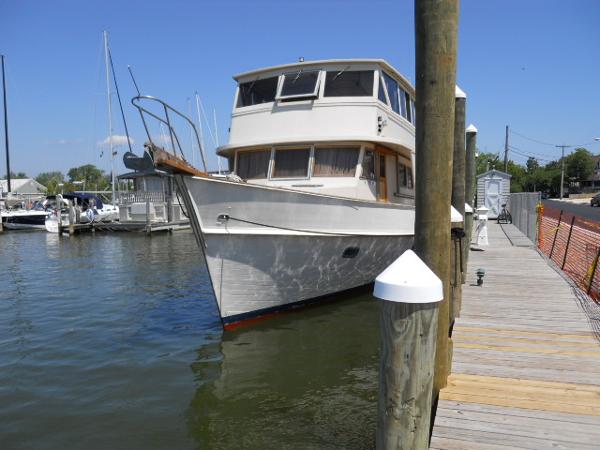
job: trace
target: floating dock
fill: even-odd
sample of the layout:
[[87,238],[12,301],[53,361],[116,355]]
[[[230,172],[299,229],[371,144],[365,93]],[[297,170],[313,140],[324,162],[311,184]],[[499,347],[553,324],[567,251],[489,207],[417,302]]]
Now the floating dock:
[[167,222],[155,222],[153,223],[129,221],[125,222],[97,222],[81,224],[75,224],[72,226],[65,225],[60,228],[59,234],[75,234],[83,232],[107,231],[114,232],[118,231],[131,232],[144,232],[150,234],[156,232],[173,231],[187,229],[191,228],[188,219],[184,220]]
[[[470,252],[467,281],[463,288],[461,317],[456,320],[452,336],[453,348],[452,372],[446,388],[440,392],[430,449],[475,450],[541,449],[600,449],[600,342],[598,334],[600,306],[583,297],[535,248],[514,226],[489,223],[489,245],[483,252]],[[483,287],[476,286],[475,270],[480,267],[486,270]]]

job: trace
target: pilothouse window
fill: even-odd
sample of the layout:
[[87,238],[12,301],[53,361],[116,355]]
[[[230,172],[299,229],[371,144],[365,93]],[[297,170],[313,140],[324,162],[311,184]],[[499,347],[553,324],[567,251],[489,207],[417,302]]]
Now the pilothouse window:
[[319,71],[300,71],[284,74],[282,77],[283,79],[281,84],[280,91],[277,98],[282,100],[289,99],[316,98],[318,90]]
[[241,107],[264,103],[273,102],[275,98],[278,81],[278,77],[270,77],[272,78],[260,79],[240,84],[238,98],[237,107]]
[[257,151],[247,151],[238,153],[237,168],[237,175],[244,179],[262,179],[267,178],[271,151],[269,150],[261,150]]
[[304,178],[308,177],[308,166],[310,155],[310,148],[304,149],[277,149],[275,152],[274,168],[272,178]]
[[373,71],[350,71],[342,70],[340,71],[327,71],[326,76],[324,97],[349,96],[373,96]]
[[355,173],[359,155],[359,148],[317,148],[315,151],[315,158],[313,172],[313,176],[330,176],[353,177]]
[[387,73],[383,72],[383,77],[387,90],[388,95],[393,111],[400,114],[400,110],[399,107],[400,105],[398,93],[398,85],[396,81],[391,77]]

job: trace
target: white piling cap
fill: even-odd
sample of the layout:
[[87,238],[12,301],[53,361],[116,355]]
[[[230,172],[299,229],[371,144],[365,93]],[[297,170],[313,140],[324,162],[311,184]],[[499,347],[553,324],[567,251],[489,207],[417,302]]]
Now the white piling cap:
[[441,301],[443,298],[443,289],[442,282],[432,270],[411,250],[407,250],[389,266],[376,278],[373,295],[378,298],[384,300],[403,303],[432,303]]
[[473,208],[467,203],[465,203],[465,213],[473,213]]
[[465,129],[466,133],[477,133],[478,131],[476,127],[472,124],[471,124]]
[[483,205],[476,209],[477,213],[483,214],[486,214],[489,210],[488,208]]
[[464,91],[462,91],[458,85],[455,85],[455,98],[465,98],[467,97]]
[[463,222],[463,217],[459,212],[457,209],[455,209],[451,204],[451,223]]

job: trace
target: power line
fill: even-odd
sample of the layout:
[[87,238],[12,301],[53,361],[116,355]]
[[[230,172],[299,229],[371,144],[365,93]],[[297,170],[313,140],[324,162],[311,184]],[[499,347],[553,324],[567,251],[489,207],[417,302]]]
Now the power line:
[[546,145],[554,147],[555,145],[556,144],[546,142],[532,138],[529,137],[522,134],[511,129],[511,130],[508,131],[511,133],[517,135],[523,138],[539,144]]
[[[521,133],[517,132],[510,128],[509,133],[514,134],[520,137],[533,142],[544,145],[555,147],[560,147],[561,145],[556,144],[543,141],[529,137]],[[581,144],[569,145],[569,147],[581,147],[590,145],[594,144],[598,144],[598,141],[593,141],[584,143]]]
[[[551,159],[547,159],[549,158],[553,158],[553,156],[552,155],[533,153],[534,152],[529,152],[529,154],[526,153],[527,151],[511,145],[509,145],[509,147],[512,151],[521,155],[522,156],[533,157],[537,159],[548,161],[552,161],[556,159],[557,158]],[[525,152],[523,153],[518,153],[520,152]]]

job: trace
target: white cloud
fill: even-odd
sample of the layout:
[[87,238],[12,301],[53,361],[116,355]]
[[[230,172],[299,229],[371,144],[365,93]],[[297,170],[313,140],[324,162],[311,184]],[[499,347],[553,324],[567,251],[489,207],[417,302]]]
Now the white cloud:
[[[100,147],[108,147],[112,140],[112,145],[115,146],[127,145],[127,136],[121,135],[113,135],[111,140],[111,137],[107,137],[103,140],[102,141],[98,141],[97,145]],[[130,137],[129,140],[132,145],[134,144],[134,140]]]

